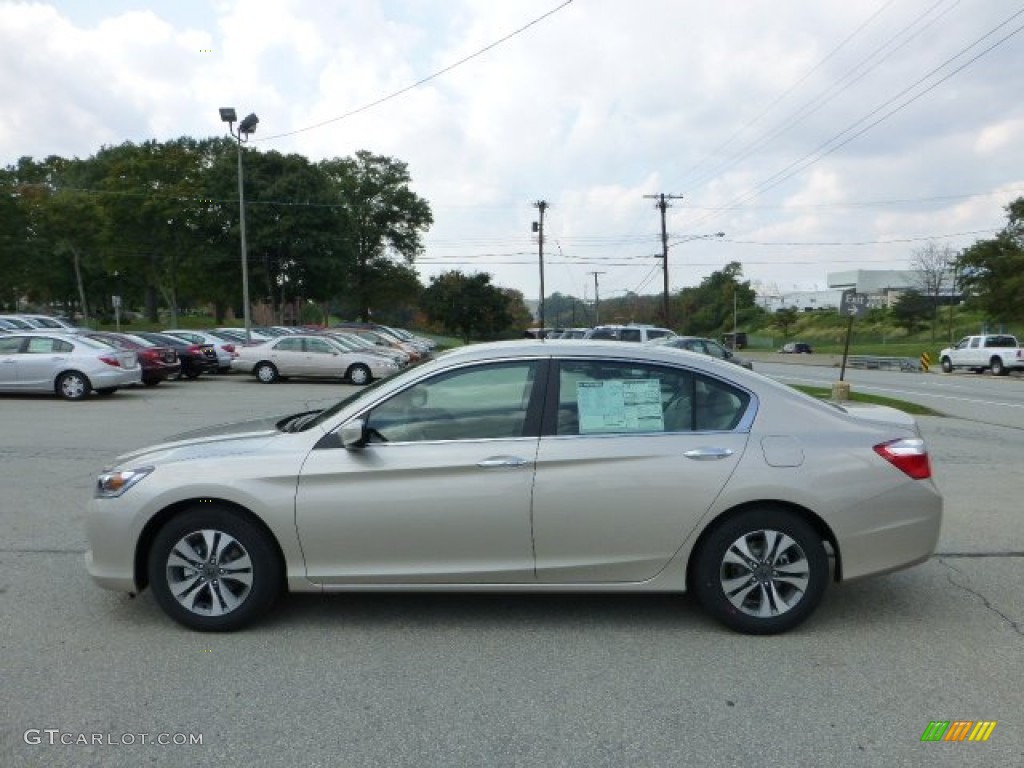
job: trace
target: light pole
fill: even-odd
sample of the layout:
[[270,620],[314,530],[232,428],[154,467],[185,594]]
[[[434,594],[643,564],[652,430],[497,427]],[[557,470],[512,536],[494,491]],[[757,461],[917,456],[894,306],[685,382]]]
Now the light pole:
[[594,324],[595,326],[599,325],[599,289],[598,276],[607,273],[603,271],[595,271],[588,273],[594,276]]
[[248,136],[254,132],[259,121],[255,114],[251,113],[239,123],[237,133],[234,128],[237,117],[235,109],[232,107],[219,109],[221,120],[228,123],[231,135],[236,138],[238,151],[238,176],[240,223],[241,257],[243,304],[243,312],[246,344],[251,344],[251,321],[249,291],[247,259],[246,226],[244,199],[242,149],[242,143],[248,140]]
[[954,305],[956,301],[956,296],[958,273],[958,261],[955,260],[947,263],[947,266],[952,267],[952,283],[950,292],[948,322],[948,332],[950,345],[954,342],[953,324],[954,312]]
[[663,253],[661,257],[663,260],[663,311],[665,327],[669,327],[669,287],[668,262],[669,248],[676,245],[697,240],[720,238],[725,236],[725,232],[720,232],[709,234],[694,235],[686,236],[672,243],[667,243],[667,236],[663,229]]
[[539,308],[539,324],[542,336],[546,333],[545,328],[545,293],[544,270],[543,252],[544,238],[544,218],[545,212],[549,205],[545,200],[539,200],[533,204],[539,211],[539,221],[533,223],[533,231],[538,234],[538,253],[540,285]]

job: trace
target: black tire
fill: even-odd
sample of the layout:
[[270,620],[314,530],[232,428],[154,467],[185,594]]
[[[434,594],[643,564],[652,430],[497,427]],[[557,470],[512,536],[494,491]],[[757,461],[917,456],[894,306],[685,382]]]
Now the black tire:
[[184,373],[185,378],[192,380],[197,379],[201,375],[201,371],[193,369],[190,369]]
[[347,372],[347,377],[352,384],[360,386],[366,385],[370,383],[372,379],[372,375],[370,369],[364,364],[358,363],[351,365]]
[[234,631],[258,619],[271,608],[282,589],[282,565],[271,540],[261,529],[238,513],[215,504],[202,504],[172,518],[157,534],[150,549],[148,565],[149,581],[156,601],[167,614],[182,625],[198,631]]
[[944,357],[941,361],[941,368],[944,373],[950,373],[953,371],[953,367],[951,361],[948,357]]
[[113,395],[117,391],[117,387],[111,387],[98,389],[96,391],[98,395],[106,397]]
[[1004,376],[1008,374],[1008,371],[1005,367],[1000,357],[996,356],[990,360],[990,369],[993,376]]
[[[829,574],[828,558],[821,538],[810,525],[795,514],[785,509],[764,507],[750,510],[728,520],[711,531],[696,554],[692,574],[692,586],[699,601],[712,616],[731,629],[742,633],[763,635],[785,632],[802,623],[816,608],[824,593]],[[737,545],[742,543],[753,558],[748,557]],[[766,608],[770,615],[762,616],[758,612]]]
[[56,394],[67,400],[76,401],[85,399],[89,394],[92,389],[91,383],[87,376],[77,371],[69,371],[62,374],[57,378],[55,387]]
[[143,384],[147,387],[153,387],[159,385],[163,379],[155,379],[149,378],[151,379],[144,379]]
[[275,382],[280,378],[278,370],[272,363],[265,361],[259,363],[254,367],[253,372],[256,377],[260,382],[269,384]]

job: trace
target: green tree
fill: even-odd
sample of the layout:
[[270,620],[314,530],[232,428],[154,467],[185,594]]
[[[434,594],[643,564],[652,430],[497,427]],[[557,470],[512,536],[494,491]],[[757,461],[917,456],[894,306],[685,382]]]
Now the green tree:
[[968,305],[981,310],[991,319],[1002,322],[1024,322],[1024,209],[1024,196],[1007,205],[1008,224],[995,238],[977,242],[962,253],[957,261],[959,287],[968,297]]
[[500,288],[500,292],[505,296],[508,322],[503,330],[516,337],[520,336],[521,332],[533,324],[533,318],[526,304],[522,292],[511,288]]
[[491,276],[485,272],[468,276],[457,270],[446,272],[431,279],[431,283],[423,292],[421,304],[430,321],[439,325],[447,332],[458,335],[467,343],[472,338],[484,338],[496,335],[509,329],[515,320],[509,310],[510,296],[491,284]]
[[337,158],[319,163],[319,167],[329,180],[334,190],[335,213],[338,219],[335,231],[338,237],[337,250],[344,253],[342,263],[347,267],[345,294],[356,307],[360,320],[369,320],[372,307],[390,293],[382,278],[390,273],[383,267],[389,262],[403,262],[411,265],[422,250],[421,234],[434,222],[429,204],[410,189],[411,177],[405,163],[363,150],[350,158]]
[[742,265],[738,262],[730,262],[721,270],[713,272],[702,280],[699,286],[682,290],[677,298],[673,316],[681,319],[682,333],[698,335],[712,335],[727,328],[732,329],[734,308],[738,315],[741,310],[746,313],[756,309],[756,293],[748,281],[741,281]]
[[788,337],[793,325],[795,325],[799,313],[796,307],[789,307],[780,309],[773,313],[770,324],[781,332],[784,339]]
[[[918,291],[908,289],[891,308],[891,315],[896,324],[904,329],[910,334],[916,333],[927,325],[929,320],[933,317],[934,304],[932,296],[925,295]],[[934,322],[932,325],[934,335]]]
[[244,151],[248,245],[252,294],[270,305],[277,322],[283,322],[283,307],[298,299],[310,298],[319,302],[327,301],[344,288],[346,250],[338,247],[338,221],[327,202],[332,196],[332,185],[326,174],[304,157],[296,154],[284,155],[275,151],[260,154],[248,149]]

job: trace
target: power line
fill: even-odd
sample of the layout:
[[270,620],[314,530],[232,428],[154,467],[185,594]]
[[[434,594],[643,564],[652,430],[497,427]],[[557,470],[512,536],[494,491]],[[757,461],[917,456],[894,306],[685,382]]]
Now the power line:
[[525,25],[458,61],[410,85],[372,102],[336,117],[306,127],[264,137],[258,140],[265,142],[306,132],[343,120],[392,100],[441,76],[495,48],[543,21],[571,4],[573,0],[566,0],[562,4],[531,21]]
[[[889,99],[811,151],[753,187],[747,192],[738,196],[728,205],[727,209],[735,208],[780,184],[841,148],[916,101],[1023,30],[1024,25],[1019,26],[965,62],[901,103],[892,105],[983,41],[1024,13],[1022,7],[983,35]],[[866,121],[891,106],[889,110],[870,123]],[[694,223],[698,225],[711,218],[706,216]],[[851,134],[844,139],[845,134]]]

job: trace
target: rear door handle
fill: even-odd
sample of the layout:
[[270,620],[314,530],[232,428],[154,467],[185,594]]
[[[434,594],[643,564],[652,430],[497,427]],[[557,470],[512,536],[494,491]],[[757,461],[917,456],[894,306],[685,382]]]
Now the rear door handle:
[[726,458],[734,454],[733,450],[726,448],[704,447],[686,451],[683,455],[688,458],[693,460],[702,461],[717,460]]
[[484,469],[501,468],[514,468],[523,466],[529,463],[527,459],[515,456],[507,455],[503,456],[495,456],[487,458],[477,462],[476,466]]

